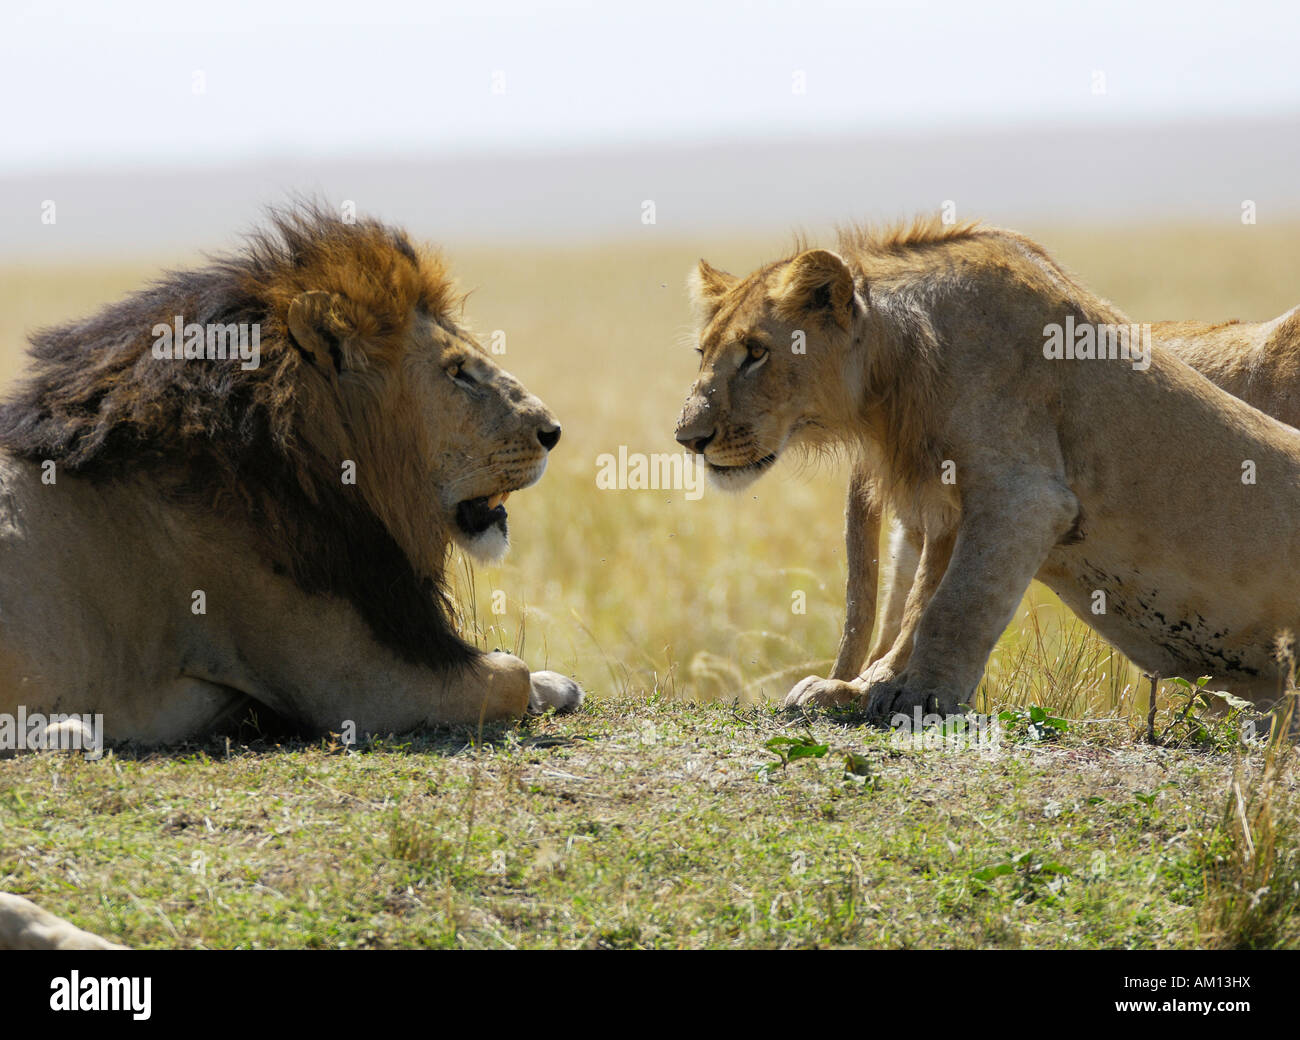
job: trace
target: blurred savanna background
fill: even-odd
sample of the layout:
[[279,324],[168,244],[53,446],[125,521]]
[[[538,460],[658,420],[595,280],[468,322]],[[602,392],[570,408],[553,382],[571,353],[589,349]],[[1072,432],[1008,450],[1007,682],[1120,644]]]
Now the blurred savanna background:
[[[888,221],[941,209],[1023,230],[1134,319],[1263,320],[1300,303],[1300,86],[1290,69],[1300,15],[1260,3],[1238,10],[1158,3],[1136,12],[1117,2],[1053,8],[999,2],[976,12],[948,3],[656,5],[654,15],[574,4],[370,5],[362,16],[340,4],[314,5],[310,23],[280,4],[201,16],[141,0],[107,16],[91,5],[22,5],[2,43],[1,80],[18,103],[0,164],[0,386],[19,378],[29,331],[86,315],[168,268],[229,248],[273,206],[305,194],[393,222],[443,249],[469,296],[465,319],[478,334],[505,333],[504,364],[558,413],[565,431],[544,481],[511,501],[512,554],[497,568],[452,561],[465,622],[483,644],[520,650],[531,664],[571,672],[591,691],[653,691],[670,698],[778,699],[798,678],[829,669],[844,611],[843,497],[848,460],[786,461],[742,496],[596,487],[601,454],[677,452],[672,426],[696,369],[685,277],[699,257],[737,273],[785,253],[796,231],[831,246],[835,221]],[[989,702],[1033,702],[1076,713],[1144,710],[1146,693],[1133,669],[1034,588],[989,665]],[[1155,452],[1160,446],[1115,444],[1115,451]],[[52,66],[42,40],[66,58]]]
[[[836,223],[884,223],[936,212],[1018,228],[1134,319],[1266,320],[1300,304],[1300,5],[1199,0],[685,0],[600,5],[590,0],[230,0],[207,6],[152,0],[9,0],[0,11],[0,393],[20,377],[29,332],[91,314],[167,269],[235,248],[271,207],[304,197],[398,225],[443,251],[468,297],[464,320],[560,418],[565,429],[543,481],[509,500],[513,550],[500,567],[450,561],[465,628],[480,643],[577,676],[591,694],[580,713],[345,742],[340,734],[282,741],[253,722],[237,737],[162,749],[116,746],[98,761],[49,753],[0,762],[0,887],[131,947],[1195,947],[1300,946],[1300,838],[1295,756],[1239,715],[1204,720],[1186,691],[1167,684],[1150,745],[1143,677],[1034,585],[991,658],[979,700],[1005,723],[992,746],[946,734],[885,732],[848,713],[790,714],[771,708],[799,678],[829,669],[844,617],[844,459],[785,460],[743,495],[600,488],[600,456],[674,454],[674,424],[697,366],[685,279],[700,257],[737,274],[788,252],[795,237],[830,246]],[[1123,443],[1096,429],[1113,451],[1154,455],[1163,445]]]

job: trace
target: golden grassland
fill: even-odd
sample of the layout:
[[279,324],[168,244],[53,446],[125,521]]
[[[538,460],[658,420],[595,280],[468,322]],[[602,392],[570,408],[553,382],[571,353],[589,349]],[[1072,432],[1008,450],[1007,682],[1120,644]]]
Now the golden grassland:
[[[572,672],[594,694],[655,690],[682,698],[777,698],[805,673],[825,674],[835,651],[843,611],[842,464],[785,462],[742,496],[724,496],[709,488],[694,502],[679,491],[597,489],[597,457],[605,452],[674,452],[673,424],[696,366],[684,278],[698,256],[737,273],[782,253],[789,236],[730,241],[663,240],[649,227],[643,241],[558,248],[448,247],[448,256],[461,283],[473,288],[465,317],[480,335],[505,331],[505,365],[553,408],[565,429],[542,484],[511,499],[512,551],[503,566],[470,570],[463,560],[454,561],[464,611],[484,644],[521,649],[531,664]],[[1025,228],[1089,284],[1137,320],[1269,318],[1300,302],[1300,227],[1293,225],[1094,229]],[[1146,703],[1133,670],[1095,638],[1063,620],[1049,593],[1036,587],[991,662],[986,690],[994,701],[1035,701],[1062,710],[1129,711]],[[32,328],[81,317],[144,282],[160,269],[155,263],[5,268],[0,323],[0,385],[19,375],[25,336]],[[806,613],[794,612],[796,593],[806,600]]]
[[[482,640],[579,676],[592,696],[578,715],[379,739],[349,750],[333,742],[212,741],[170,749],[113,748],[98,763],[57,755],[25,755],[0,770],[0,890],[20,893],[90,929],[135,947],[796,947],[1273,948],[1300,944],[1300,848],[1293,750],[1240,743],[1235,721],[1183,717],[1173,688],[1157,719],[1164,747],[1141,744],[1146,696],[1133,669],[1035,587],[990,662],[984,703],[1044,707],[1070,722],[1013,709],[995,746],[974,748],[932,732],[919,744],[865,725],[849,711],[794,716],[757,702],[830,665],[843,612],[842,465],[804,471],[787,462],[741,497],[597,489],[596,457],[605,452],[673,452],[673,422],[696,367],[683,277],[699,254],[735,272],[780,253],[785,242],[660,242],[649,228],[646,242],[588,248],[448,249],[471,296],[467,315],[478,332],[506,331],[506,365],[556,410],[566,430],[543,482],[511,500],[514,550],[504,565],[471,572],[457,559],[462,608]],[[1265,319],[1300,302],[1300,226],[1029,232],[1134,318]],[[81,316],[145,281],[157,267],[122,265],[4,269],[0,382],[14,378],[28,329]],[[491,614],[494,591],[506,595],[505,614]],[[792,612],[793,593],[806,593],[807,613]]]

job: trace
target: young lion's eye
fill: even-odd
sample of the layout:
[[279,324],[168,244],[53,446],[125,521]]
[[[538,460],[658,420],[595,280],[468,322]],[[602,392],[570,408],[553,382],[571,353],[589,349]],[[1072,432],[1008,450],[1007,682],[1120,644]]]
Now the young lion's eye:
[[751,341],[747,346],[747,351],[746,356],[742,362],[741,368],[745,370],[750,370],[756,367],[766,360],[769,354],[768,348],[759,343]]

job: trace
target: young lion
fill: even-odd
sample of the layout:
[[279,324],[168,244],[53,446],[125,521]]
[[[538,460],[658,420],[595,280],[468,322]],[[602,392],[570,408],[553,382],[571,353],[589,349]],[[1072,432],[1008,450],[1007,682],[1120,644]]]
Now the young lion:
[[[891,526],[887,555],[882,578],[883,592],[878,629],[868,648],[877,612],[877,555],[883,506],[869,469],[859,464],[853,468],[846,501],[846,545],[848,564],[845,625],[830,679],[848,681],[861,674],[866,682],[898,673],[911,650],[911,630],[928,600],[924,588],[914,601],[911,614],[907,613],[908,594],[915,584],[924,532],[909,529],[895,518]],[[1260,323],[1168,321],[1151,324],[1153,342],[1171,351],[1226,391],[1293,427],[1300,427],[1300,308],[1295,308],[1278,318]],[[821,681],[814,675],[802,681],[808,685]]]
[[[715,483],[737,489],[760,477],[787,447],[839,443],[860,451],[893,514],[925,536],[912,596],[922,596],[910,657],[898,674],[876,681],[804,683],[786,703],[839,703],[858,698],[880,719],[913,708],[947,714],[972,696],[990,653],[1032,579],[1042,580],[1079,616],[1146,670],[1170,677],[1208,675],[1262,706],[1278,695],[1280,675],[1270,649],[1277,631],[1300,622],[1300,597],[1291,578],[1300,558],[1300,434],[1223,391],[1159,344],[1143,359],[1138,341],[1116,335],[1130,320],[1063,272],[1042,249],[1017,234],[973,225],[918,224],[883,234],[846,231],[838,253],[810,249],[737,280],[700,263],[695,292],[703,314],[701,370],[678,423],[677,439],[702,456]],[[1069,348],[1061,350],[1062,329],[1089,332]]]

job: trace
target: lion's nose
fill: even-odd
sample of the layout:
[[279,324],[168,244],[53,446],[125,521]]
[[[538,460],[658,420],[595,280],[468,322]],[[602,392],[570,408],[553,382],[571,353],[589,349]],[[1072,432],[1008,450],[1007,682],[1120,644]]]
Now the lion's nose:
[[539,441],[543,447],[548,452],[553,449],[560,439],[562,430],[559,424],[549,427],[539,427],[537,431],[537,436]]
[[710,432],[704,436],[695,436],[693,431],[687,431],[679,432],[676,436],[677,441],[689,450],[698,454],[702,453],[715,437],[716,430]]

